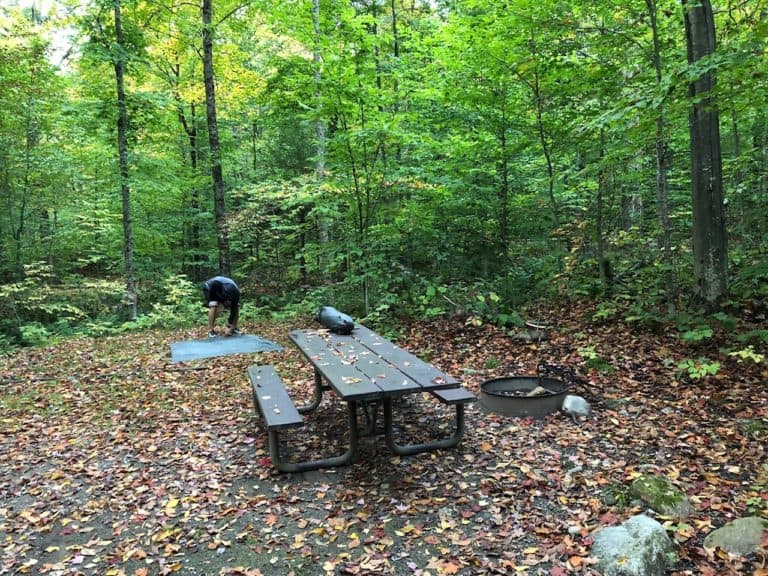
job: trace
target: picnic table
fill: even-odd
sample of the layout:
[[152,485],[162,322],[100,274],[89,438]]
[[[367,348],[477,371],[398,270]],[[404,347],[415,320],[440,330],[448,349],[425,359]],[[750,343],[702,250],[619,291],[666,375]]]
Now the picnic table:
[[[461,387],[461,382],[424,361],[362,325],[357,325],[351,335],[338,335],[324,329],[292,331],[289,336],[314,369],[313,397],[309,404],[297,407],[293,403],[282,381],[271,366],[252,366],[249,370],[256,405],[268,430],[270,454],[273,463],[281,472],[297,472],[350,464],[356,457],[360,435],[383,435],[390,450],[399,456],[454,447],[459,444],[464,432],[464,405],[477,399],[472,393]],[[285,428],[302,426],[303,415],[318,409],[325,391],[333,391],[334,395],[346,404],[348,425],[347,446],[343,454],[315,460],[294,462],[282,454],[279,433]],[[408,403],[397,401],[405,396],[426,393],[436,400],[455,407],[453,433],[447,437],[431,438],[422,443],[403,444],[397,440],[395,417],[408,417]],[[383,410],[383,426],[379,427],[379,409]],[[359,414],[365,423],[361,427]]]

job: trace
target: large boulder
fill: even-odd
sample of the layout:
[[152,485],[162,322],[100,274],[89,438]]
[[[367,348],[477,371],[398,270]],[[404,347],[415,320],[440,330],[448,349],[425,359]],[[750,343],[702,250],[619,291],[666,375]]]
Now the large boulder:
[[631,494],[641,500],[646,505],[660,515],[683,519],[687,518],[692,513],[692,507],[687,496],[676,487],[666,478],[653,475],[644,475],[637,478],[631,486]]
[[629,519],[619,526],[603,528],[594,533],[591,554],[598,560],[597,569],[605,576],[663,576],[668,568],[676,563],[676,556],[673,543],[660,523],[646,515],[638,515]]
[[731,554],[738,556],[743,556],[760,551],[763,541],[763,535],[768,529],[768,520],[757,517],[748,517],[735,520],[710,533],[704,540],[704,548],[719,548]]

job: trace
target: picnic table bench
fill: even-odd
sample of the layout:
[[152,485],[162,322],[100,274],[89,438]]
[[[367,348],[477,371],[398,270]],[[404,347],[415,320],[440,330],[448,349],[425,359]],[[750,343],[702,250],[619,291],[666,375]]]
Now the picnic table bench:
[[[267,429],[270,453],[273,464],[282,472],[297,472],[349,464],[356,458],[359,437],[364,434],[384,434],[389,450],[399,455],[408,455],[458,446],[464,432],[464,406],[476,399],[475,395],[462,387],[459,381],[363,326],[359,324],[350,335],[338,335],[325,330],[295,330],[288,336],[314,368],[313,400],[305,406],[295,406],[279,377],[271,366],[253,366],[248,370],[256,405]],[[292,462],[280,452],[280,430],[303,425],[302,415],[313,411],[320,405],[324,392],[330,390],[346,404],[348,419],[347,449],[340,455],[308,461]],[[441,402],[454,407],[455,420],[452,434],[448,437],[434,438],[422,443],[401,444],[396,437],[394,422],[395,413],[402,404],[395,401],[405,395],[426,393]],[[381,406],[384,415],[383,430],[377,427],[378,411]],[[362,431],[358,423],[359,410],[364,414],[366,424]]]

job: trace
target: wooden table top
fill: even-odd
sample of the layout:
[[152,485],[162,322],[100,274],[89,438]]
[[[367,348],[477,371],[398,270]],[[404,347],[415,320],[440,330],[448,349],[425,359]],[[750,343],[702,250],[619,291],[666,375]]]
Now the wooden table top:
[[438,389],[454,388],[460,386],[460,381],[443,372],[367,328],[358,324],[351,335],[336,335],[325,329],[311,330],[297,330],[290,333],[289,337],[315,368],[344,400],[359,400],[383,398]]

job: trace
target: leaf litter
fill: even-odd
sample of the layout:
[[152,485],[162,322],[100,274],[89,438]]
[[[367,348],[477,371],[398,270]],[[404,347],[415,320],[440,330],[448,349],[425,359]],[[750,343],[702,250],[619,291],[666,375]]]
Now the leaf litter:
[[[764,465],[768,418],[765,364],[746,363],[724,356],[720,373],[702,382],[685,381],[675,370],[678,360],[696,355],[670,334],[647,333],[619,324],[591,324],[576,307],[563,315],[549,342],[520,343],[494,327],[468,325],[454,318],[403,325],[396,342],[460,379],[477,394],[484,379],[534,373],[540,361],[574,368],[588,383],[579,392],[593,404],[594,417],[580,426],[558,413],[534,421],[485,413],[477,403],[468,407],[466,435],[458,449],[401,458],[390,453],[381,438],[363,438],[357,463],[347,467],[292,475],[278,474],[271,465],[263,431],[255,413],[246,370],[251,363],[274,364],[298,403],[311,399],[312,371],[286,337],[297,326],[284,323],[249,325],[247,330],[284,345],[285,351],[174,364],[168,359],[170,342],[196,337],[193,332],[154,331],[111,338],[75,340],[45,348],[21,350],[0,360],[0,574],[141,576],[173,574],[238,576],[339,574],[457,575],[508,574],[595,574],[589,554],[592,530],[646,511],[628,496],[630,483],[641,473],[657,473],[668,477],[690,496],[696,512],[685,521],[659,517],[679,547],[681,561],[674,574],[763,574],[766,557],[737,558],[702,548],[703,536],[732,518],[752,514],[768,515],[768,470]],[[296,457],[314,458],[343,450],[346,416],[342,405],[328,396],[303,427],[284,435]],[[446,435],[447,407],[409,397],[399,411],[398,429],[406,437],[425,429]],[[606,363],[596,370],[579,351],[597,350]]]

